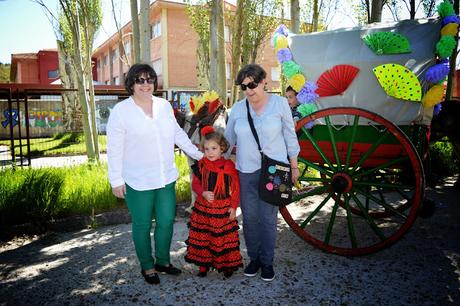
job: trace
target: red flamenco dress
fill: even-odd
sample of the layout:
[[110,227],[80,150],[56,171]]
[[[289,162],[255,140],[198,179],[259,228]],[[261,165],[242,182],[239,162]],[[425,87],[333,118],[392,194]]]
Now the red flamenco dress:
[[[238,232],[239,228],[237,220],[229,220],[229,208],[237,209],[239,202],[239,184],[238,175],[233,161],[222,158],[215,161],[211,161],[206,158],[204,158],[192,167],[194,174],[192,185],[193,189],[198,195],[194,205],[189,224],[189,236],[186,241],[187,247],[186,261],[208,269],[213,268],[220,272],[234,271],[243,266],[239,247],[240,245]],[[214,201],[210,202],[205,199],[201,194],[205,191],[214,191]]]

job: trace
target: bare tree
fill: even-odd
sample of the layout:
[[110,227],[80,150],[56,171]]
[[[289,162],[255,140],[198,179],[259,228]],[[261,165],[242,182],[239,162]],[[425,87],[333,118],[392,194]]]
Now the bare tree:
[[150,55],[150,32],[149,17],[150,7],[149,0],[140,0],[140,27],[139,25],[140,33],[140,61],[146,63],[150,63],[151,58]]
[[210,75],[211,75],[210,82],[211,88],[216,90],[223,101],[227,101],[226,78],[225,48],[224,33],[224,5],[223,0],[213,0],[211,3],[211,12],[210,35]]
[[[291,0],[290,10],[291,16],[291,31],[294,33],[299,33],[300,27],[300,9],[299,0]],[[314,0],[316,1],[318,0]]]
[[130,0],[130,4],[131,16],[133,37],[132,42],[133,57],[135,63],[139,63],[141,58],[140,56],[141,52],[140,51],[140,35],[139,24],[138,9],[137,0]]

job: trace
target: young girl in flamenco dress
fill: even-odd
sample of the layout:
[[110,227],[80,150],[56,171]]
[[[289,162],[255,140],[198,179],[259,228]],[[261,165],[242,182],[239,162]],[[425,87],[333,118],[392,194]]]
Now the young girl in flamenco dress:
[[243,266],[238,233],[239,227],[236,218],[236,209],[239,203],[239,183],[237,171],[233,161],[224,159],[222,155],[228,148],[228,143],[222,134],[217,132],[211,126],[205,126],[201,132],[202,137],[201,146],[204,150],[204,158],[192,167],[193,174],[192,188],[197,194],[189,224],[189,236],[186,241],[187,247],[186,261],[200,266],[198,276],[205,277],[211,268],[223,273],[226,278],[231,277],[234,271]]

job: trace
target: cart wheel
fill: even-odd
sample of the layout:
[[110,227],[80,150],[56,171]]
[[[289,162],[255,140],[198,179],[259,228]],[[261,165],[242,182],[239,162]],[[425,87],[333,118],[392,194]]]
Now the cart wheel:
[[[329,108],[317,112],[300,120],[296,127],[301,148],[298,162],[301,169],[300,186],[294,194],[294,202],[280,209],[281,214],[290,227],[304,240],[325,251],[342,255],[355,256],[369,254],[384,248],[399,240],[415,221],[423,198],[424,188],[424,176],[421,161],[412,143],[402,131],[395,125],[377,114],[357,108]],[[319,173],[318,177],[309,177],[305,175],[307,169],[314,169]],[[315,120],[315,126],[308,130],[304,125]]]

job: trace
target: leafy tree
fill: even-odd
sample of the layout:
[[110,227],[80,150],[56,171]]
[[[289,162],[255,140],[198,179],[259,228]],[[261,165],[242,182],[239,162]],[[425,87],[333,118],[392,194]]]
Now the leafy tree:
[[[76,77],[77,91],[82,112],[83,120],[83,128],[88,159],[90,162],[99,161],[98,137],[96,122],[94,92],[92,73],[92,65],[91,56],[95,35],[102,22],[102,12],[100,0],[59,0],[59,18],[56,18],[46,6],[42,0],[34,0],[48,11],[58,39],[59,50],[65,54],[62,57],[70,66]],[[61,74],[66,74],[66,69],[60,70]]]
[[9,83],[10,79],[10,64],[4,64],[0,62],[0,83]]
[[134,62],[139,64],[141,56],[140,58],[141,53],[140,48],[140,32],[139,28],[138,9],[137,0],[130,0],[131,18],[132,22],[133,42],[133,50]]
[[211,88],[216,90],[216,91],[224,102],[225,104],[227,100],[226,79],[225,47],[224,34],[224,0],[212,0],[210,4],[211,6],[210,40],[210,54],[211,52],[210,72],[211,76],[210,83]]
[[149,14],[150,8],[149,10],[150,3],[149,5],[149,0],[140,0],[140,12],[139,17],[140,21],[139,25],[140,37],[140,61],[144,63],[150,63],[150,31],[149,18]]

